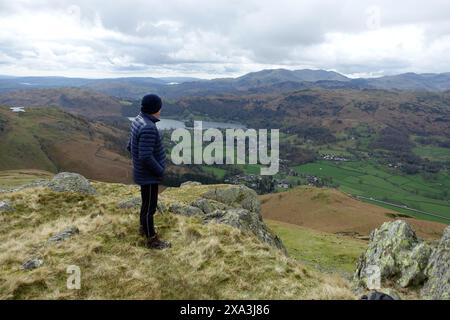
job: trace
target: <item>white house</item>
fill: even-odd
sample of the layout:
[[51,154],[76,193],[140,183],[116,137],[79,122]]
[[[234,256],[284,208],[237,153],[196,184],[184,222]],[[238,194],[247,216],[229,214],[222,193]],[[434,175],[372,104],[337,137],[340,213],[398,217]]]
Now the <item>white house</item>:
[[24,107],[12,107],[9,109],[13,112],[17,112],[15,113],[21,112],[25,112]]

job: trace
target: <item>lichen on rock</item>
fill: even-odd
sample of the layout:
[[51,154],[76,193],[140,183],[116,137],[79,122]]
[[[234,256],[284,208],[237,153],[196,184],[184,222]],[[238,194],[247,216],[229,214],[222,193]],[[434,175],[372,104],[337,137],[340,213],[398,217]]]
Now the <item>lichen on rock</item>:
[[413,229],[405,222],[401,220],[384,223],[381,227],[373,231],[370,236],[370,241],[366,252],[360,257],[354,279],[358,286],[367,287],[371,284],[373,274],[372,270],[376,267],[381,285],[387,281],[395,281],[399,286],[404,287],[421,284],[426,279],[425,270],[431,251],[429,245],[418,239]]
[[450,299],[450,227],[447,227],[444,231],[444,233],[438,245],[431,255],[426,269],[427,280],[421,292],[422,297],[429,299]]

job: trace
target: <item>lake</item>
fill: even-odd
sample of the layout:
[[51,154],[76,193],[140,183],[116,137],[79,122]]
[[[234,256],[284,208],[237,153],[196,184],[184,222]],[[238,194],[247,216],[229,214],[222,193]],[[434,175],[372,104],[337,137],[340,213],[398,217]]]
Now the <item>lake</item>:
[[[241,124],[221,122],[206,121],[202,121],[202,128],[205,129],[213,128],[222,129],[238,129],[240,128],[245,130],[246,126]],[[158,129],[163,130],[171,130],[179,128],[186,128],[185,123],[182,121],[170,119],[161,118],[157,125]],[[134,121],[134,117],[127,118],[131,121]]]

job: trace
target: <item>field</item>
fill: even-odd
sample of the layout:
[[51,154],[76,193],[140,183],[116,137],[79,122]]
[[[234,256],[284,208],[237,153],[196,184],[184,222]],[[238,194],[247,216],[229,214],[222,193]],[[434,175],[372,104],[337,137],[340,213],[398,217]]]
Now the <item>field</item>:
[[9,170],[5,171],[0,171],[0,188],[4,188],[6,189],[13,188],[27,184],[37,180],[46,179],[53,177],[52,173],[40,170]]
[[433,146],[421,146],[413,149],[413,152],[417,155],[423,158],[426,158],[430,160],[443,161],[448,161],[450,158],[450,148],[445,148]]
[[290,256],[297,259],[303,263],[310,265],[322,271],[329,272],[337,272],[349,276],[354,272],[358,258],[367,246],[367,242],[346,237],[313,230],[295,225],[267,219],[266,222],[271,229],[281,238],[287,249]]
[[[447,174],[442,173],[430,180],[425,180],[421,175],[400,175],[396,173],[392,173],[382,167],[370,162],[352,161],[339,163],[326,161],[320,161],[295,167],[296,171],[303,174],[309,174],[320,177],[332,177],[334,182],[339,183],[339,189],[346,193],[356,196],[366,197],[366,201],[418,218],[450,224],[450,180]],[[423,211],[438,216],[433,216],[407,209],[406,207],[417,210]],[[377,200],[386,202],[391,204],[383,203],[372,201]]]

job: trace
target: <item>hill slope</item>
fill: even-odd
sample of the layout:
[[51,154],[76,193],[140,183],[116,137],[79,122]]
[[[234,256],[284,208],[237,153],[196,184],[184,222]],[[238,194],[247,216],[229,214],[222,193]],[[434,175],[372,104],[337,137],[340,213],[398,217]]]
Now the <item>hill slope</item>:
[[432,134],[439,135],[450,134],[450,92],[435,93],[394,92],[375,90],[361,90],[337,89],[333,90],[317,89],[306,89],[280,94],[228,95],[224,96],[192,97],[186,97],[179,100],[176,108],[165,108],[165,114],[175,116],[188,112],[212,118],[243,122],[251,126],[266,128],[280,128],[301,125],[305,127],[319,126],[327,128],[334,132],[341,132],[347,128],[352,128],[362,124],[367,125],[376,130],[388,126],[398,129],[419,134]]
[[[159,234],[172,242],[172,248],[165,251],[150,251],[143,246],[142,239],[137,235],[138,217],[135,209],[118,209],[117,204],[121,200],[139,195],[137,187],[118,184],[94,183],[97,195],[89,195],[65,192],[57,193],[45,188],[28,189],[13,193],[1,194],[2,199],[13,202],[15,211],[0,213],[0,298],[17,299],[41,298],[58,299],[97,299],[102,298],[141,299],[354,299],[346,281],[337,276],[326,275],[299,264],[296,260],[286,257],[280,250],[259,241],[254,235],[226,225],[215,223],[204,223],[197,217],[187,217],[166,212],[155,216]],[[66,268],[70,265],[79,266],[82,274],[81,290],[66,290],[67,273]],[[53,243],[48,241],[49,237],[71,226],[78,227],[79,233],[64,241]],[[35,270],[20,270],[21,264],[29,259],[39,257],[44,264]],[[193,196],[187,188],[179,191],[172,189],[171,197]]]
[[97,179],[104,181],[125,182],[131,181],[130,174],[130,161],[124,153],[127,133],[119,129],[110,127],[100,123],[91,122],[55,108],[42,108],[30,109],[23,113],[14,113],[5,107],[0,107],[0,162],[0,170],[23,169],[38,169],[53,172],[64,170],[78,172],[90,178]]
[[33,89],[16,91],[0,94],[0,105],[4,105],[16,107],[25,107],[29,108],[42,107],[59,107],[70,113],[84,116],[91,119],[116,116],[120,116],[122,107],[120,101],[115,98],[108,96],[104,94],[89,90],[77,88],[53,88],[51,89]]
[[399,217],[410,223],[421,237],[432,239],[440,238],[446,225],[437,223],[419,220],[402,216],[396,212],[356,200],[335,189],[331,189],[307,187],[301,187],[289,191],[276,194],[271,194],[260,196],[262,207],[262,214],[264,218],[288,223],[330,233],[345,234],[357,237],[367,237],[371,231],[378,227],[384,222],[393,220]]

